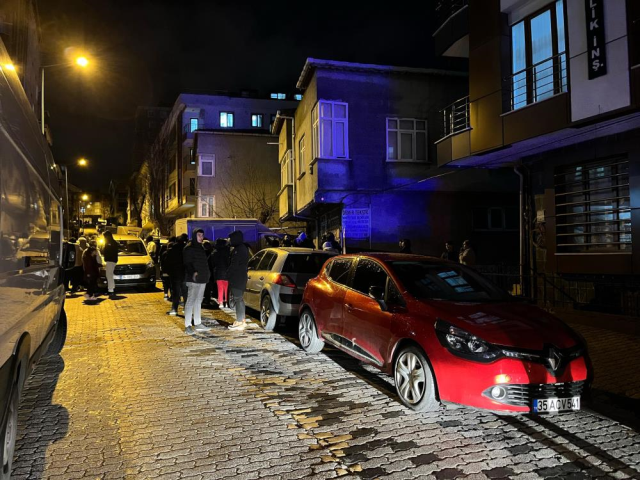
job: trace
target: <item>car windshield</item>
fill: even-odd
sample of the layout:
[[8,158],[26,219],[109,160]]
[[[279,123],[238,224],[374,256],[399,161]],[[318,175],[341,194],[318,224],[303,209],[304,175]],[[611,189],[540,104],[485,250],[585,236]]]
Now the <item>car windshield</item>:
[[325,261],[332,256],[330,255],[318,253],[312,254],[289,254],[285,262],[283,269],[283,273],[292,273],[318,275]]
[[510,299],[509,295],[470,269],[459,265],[443,264],[437,264],[426,261],[394,261],[388,263],[409,293],[418,299],[433,299],[460,302],[489,302],[506,301]]
[[138,240],[118,240],[119,251],[119,255],[125,255],[138,256],[147,255],[147,251],[142,241]]

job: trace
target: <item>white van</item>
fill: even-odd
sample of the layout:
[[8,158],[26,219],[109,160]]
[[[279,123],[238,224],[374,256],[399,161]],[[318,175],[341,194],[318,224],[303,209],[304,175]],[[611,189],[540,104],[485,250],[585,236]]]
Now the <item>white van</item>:
[[1,67],[11,63],[4,45],[0,39],[0,192],[0,328],[0,478],[5,479],[10,477],[16,437],[20,396],[27,377],[39,358],[46,352],[59,353],[65,341],[67,324],[64,308],[65,293],[62,278],[64,272],[60,264],[63,257],[62,218],[59,172],[15,71]]

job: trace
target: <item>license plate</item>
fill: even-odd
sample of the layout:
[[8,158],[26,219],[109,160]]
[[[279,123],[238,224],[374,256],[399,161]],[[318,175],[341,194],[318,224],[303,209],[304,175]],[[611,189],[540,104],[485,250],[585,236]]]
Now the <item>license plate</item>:
[[536,413],[545,413],[580,410],[580,398],[578,395],[577,397],[563,398],[537,399],[533,400],[533,411]]
[[131,275],[115,275],[114,278],[118,280],[127,280],[140,279],[141,277],[141,275],[137,274],[133,274]]

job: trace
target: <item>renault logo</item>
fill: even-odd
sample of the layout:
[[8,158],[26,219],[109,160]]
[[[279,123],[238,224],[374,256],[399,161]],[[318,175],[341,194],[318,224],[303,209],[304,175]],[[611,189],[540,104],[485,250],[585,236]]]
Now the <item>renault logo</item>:
[[550,348],[549,350],[549,354],[548,361],[550,367],[554,372],[559,367],[562,361],[562,357],[560,353],[555,349],[554,348]]

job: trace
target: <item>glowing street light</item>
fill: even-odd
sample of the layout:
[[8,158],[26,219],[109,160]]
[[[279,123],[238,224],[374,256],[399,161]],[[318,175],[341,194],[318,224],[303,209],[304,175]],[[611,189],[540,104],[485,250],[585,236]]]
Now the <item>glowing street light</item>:
[[77,162],[78,166],[84,167],[88,165],[88,163],[87,159],[83,157],[84,158],[80,158]]
[[82,56],[81,56],[77,58],[76,59],[76,64],[84,68],[88,66],[89,62],[89,61],[86,57]]
[[16,69],[15,65],[11,64],[4,64],[3,66],[6,70],[11,71],[15,71]]
[[82,197],[81,197],[83,201],[85,201],[89,200],[89,196],[87,194],[83,194]]

